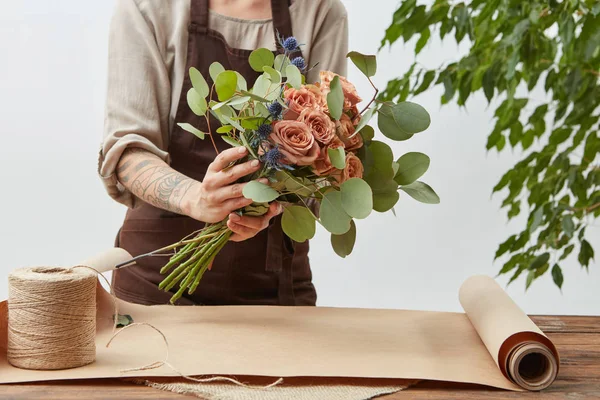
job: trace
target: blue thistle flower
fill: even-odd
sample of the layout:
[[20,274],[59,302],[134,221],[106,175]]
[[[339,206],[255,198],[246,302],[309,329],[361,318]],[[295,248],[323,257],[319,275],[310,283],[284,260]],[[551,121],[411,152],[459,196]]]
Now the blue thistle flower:
[[281,104],[279,102],[275,101],[268,105],[268,110],[270,113],[274,118],[278,118],[283,110],[283,108]]
[[266,140],[271,133],[272,131],[272,126],[269,124],[263,124],[258,127],[257,131],[257,135],[260,140]]
[[298,43],[296,38],[292,36],[289,37],[283,40],[282,45],[282,46],[286,51],[291,52],[292,52],[298,49]]
[[291,60],[291,64],[295,66],[301,71],[303,71],[306,67],[306,63],[304,58],[302,57],[295,57],[295,58]]
[[266,165],[267,168],[274,169],[280,171],[283,169],[293,170],[293,167],[287,165],[282,162],[285,158],[283,154],[279,150],[276,145],[267,151],[260,157],[262,162]]

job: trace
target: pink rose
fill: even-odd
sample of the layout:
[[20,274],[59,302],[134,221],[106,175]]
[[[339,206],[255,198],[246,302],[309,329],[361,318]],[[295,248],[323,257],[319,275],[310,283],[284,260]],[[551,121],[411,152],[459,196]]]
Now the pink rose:
[[270,136],[271,142],[279,147],[280,152],[285,156],[286,160],[289,164],[300,165],[310,165],[315,161],[319,154],[319,147],[310,131],[309,127],[304,123],[295,121],[282,120],[277,122],[273,126],[273,131]]
[[357,156],[352,153],[347,153],[345,161],[346,165],[341,175],[341,182],[344,182],[351,178],[362,178],[363,176],[364,168],[361,161]]
[[332,164],[328,153],[328,149],[334,149],[340,147],[344,147],[343,143],[338,137],[334,137],[330,144],[320,148],[319,156],[315,161],[312,168],[316,175],[320,176],[335,175],[336,170],[339,178],[341,172],[335,168]]
[[327,145],[334,139],[336,127],[334,122],[330,119],[328,115],[317,109],[305,108],[300,114],[297,120],[306,124],[310,129],[314,137],[320,144]]
[[284,119],[289,120],[296,120],[302,111],[307,108],[315,108],[320,104],[314,91],[311,90],[305,86],[304,86],[299,89],[289,88],[284,91],[284,97],[289,108],[285,112]]
[[363,142],[362,138],[360,134],[355,133],[355,126],[349,116],[343,113],[339,121],[336,121],[337,134],[344,143],[345,147],[347,151],[354,151],[358,149],[363,146]]
[[330,84],[334,77],[338,76],[341,84],[342,90],[344,94],[344,109],[349,109],[362,101],[362,99],[357,93],[355,86],[351,83],[344,77],[336,74],[330,71],[321,71],[319,75],[320,76],[321,84],[320,89],[324,96],[330,91]]

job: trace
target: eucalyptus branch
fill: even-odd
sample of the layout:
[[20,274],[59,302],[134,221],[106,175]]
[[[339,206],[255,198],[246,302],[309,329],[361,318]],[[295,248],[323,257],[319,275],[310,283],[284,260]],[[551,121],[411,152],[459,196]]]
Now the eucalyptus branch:
[[375,92],[372,99],[369,102],[363,109],[363,110],[359,112],[359,115],[362,115],[371,105],[375,100],[379,92],[379,89],[375,86],[370,77],[368,77],[368,80],[371,85],[375,91]]

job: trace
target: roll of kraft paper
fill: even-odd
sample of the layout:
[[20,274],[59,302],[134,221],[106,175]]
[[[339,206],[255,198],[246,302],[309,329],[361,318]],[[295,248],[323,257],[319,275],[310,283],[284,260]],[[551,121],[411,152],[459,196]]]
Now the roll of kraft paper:
[[559,366],[559,358],[558,353],[554,345],[520,308],[510,299],[497,283],[488,277],[482,276],[475,276],[468,279],[461,287],[459,294],[459,299],[469,319],[504,376],[524,389],[535,391],[547,388],[557,377]]
[[[168,362],[184,375],[216,375],[286,377],[317,377],[376,378],[423,379],[479,384],[511,390],[540,390],[552,383],[558,371],[558,355],[554,346],[491,278],[479,276],[468,279],[460,288],[460,300],[466,313],[379,309],[361,309],[314,307],[227,306],[177,307],[169,305],[145,306],[118,300],[119,313],[129,315],[137,322],[144,322],[157,328],[168,340]],[[121,332],[108,349],[105,345],[113,334],[114,300],[100,287],[97,293],[97,351],[96,362],[77,368],[53,371],[24,370],[11,366],[6,360],[6,302],[0,302],[0,383],[114,377],[165,377],[179,375],[168,367],[141,371],[135,368],[165,359],[166,348],[163,336],[142,326]],[[129,260],[128,254],[117,249],[95,258],[90,265],[99,270]]]

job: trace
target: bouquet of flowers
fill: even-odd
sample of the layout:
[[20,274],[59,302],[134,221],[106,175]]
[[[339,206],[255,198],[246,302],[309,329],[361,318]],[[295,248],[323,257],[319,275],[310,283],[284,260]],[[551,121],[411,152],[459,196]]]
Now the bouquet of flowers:
[[[353,220],[367,218],[373,210],[380,212],[392,210],[399,198],[399,189],[423,203],[439,203],[439,198],[428,185],[417,180],[429,167],[429,159],[425,154],[413,152],[405,154],[396,160],[390,147],[383,142],[374,140],[375,133],[369,122],[377,115],[377,125],[382,134],[392,140],[403,141],[428,128],[431,119],[424,108],[412,102],[390,103],[377,100],[378,91],[371,80],[377,69],[376,56],[350,52],[348,56],[374,87],[374,96],[360,112],[358,106],[362,100],[353,84],[343,77],[328,71],[320,71],[320,83],[305,83],[306,62],[302,57],[289,58],[298,47],[296,39],[291,37],[281,41],[282,52],[276,56],[266,48],[256,49],[249,57],[250,67],[261,73],[251,89],[240,73],[224,69],[220,63],[213,63],[209,70],[213,83],[211,87],[196,68],[189,71],[193,87],[187,94],[188,105],[195,114],[206,117],[213,114],[223,125],[214,132],[202,132],[190,124],[178,124],[185,130],[203,139],[218,134],[232,146],[245,146],[248,151],[248,158],[261,160],[262,169],[246,179],[243,195],[254,203],[237,212],[241,214],[258,216],[266,213],[270,202],[279,201],[284,205],[282,229],[293,241],[302,242],[314,236],[317,222],[330,232],[333,249],[341,257],[349,256],[355,244],[356,228]],[[193,293],[215,257],[228,241],[232,233],[224,222],[210,224],[173,245],[156,251],[176,250],[160,273],[168,274],[158,287],[166,291],[180,285],[170,302],[174,302],[186,291]],[[210,99],[214,90],[219,101]],[[262,178],[268,178],[269,184],[258,182]],[[318,214],[313,210],[314,202],[318,203]]]

